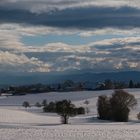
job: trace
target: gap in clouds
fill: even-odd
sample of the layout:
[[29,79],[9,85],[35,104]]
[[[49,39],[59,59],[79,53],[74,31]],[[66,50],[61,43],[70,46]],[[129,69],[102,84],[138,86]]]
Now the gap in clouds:
[[[80,36],[77,32],[76,34],[66,35],[50,34],[46,35],[42,35],[26,36],[22,36],[21,41],[23,43],[28,46],[43,46],[50,43],[57,43],[59,42],[64,43],[70,45],[86,45],[90,43],[106,39],[119,38],[123,37],[122,38],[126,37],[126,35],[120,35],[122,34],[118,35],[120,34],[117,35],[109,33],[105,35],[96,35],[94,34],[86,37],[82,36]],[[127,36],[129,36],[128,34]]]

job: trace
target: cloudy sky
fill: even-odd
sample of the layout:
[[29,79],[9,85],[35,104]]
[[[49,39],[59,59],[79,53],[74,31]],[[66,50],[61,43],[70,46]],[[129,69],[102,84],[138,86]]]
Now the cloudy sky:
[[140,71],[140,0],[0,0],[0,72],[54,72],[58,71],[63,72],[73,70],[84,70],[89,69],[95,72],[122,71],[135,70]]

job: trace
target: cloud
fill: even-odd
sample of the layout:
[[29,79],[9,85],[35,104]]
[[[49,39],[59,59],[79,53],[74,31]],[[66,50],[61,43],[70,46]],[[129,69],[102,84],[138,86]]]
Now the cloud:
[[[69,45],[65,45],[61,43],[50,44],[45,46],[41,48],[36,48],[36,47],[28,53],[28,56],[37,57],[41,59],[41,61],[46,62],[51,62],[51,65],[54,71],[62,71],[74,69],[80,70],[87,69],[92,69],[94,73],[95,72],[113,71],[120,70],[140,70],[140,61],[139,54],[140,50],[138,45],[137,44],[139,44],[140,37],[127,37],[129,38],[108,39],[102,41],[91,43],[86,45],[86,47],[83,45],[77,46],[74,50],[73,47]],[[50,50],[49,46],[51,46],[52,44],[53,50]],[[136,45],[131,46],[131,44],[135,44]],[[38,50],[40,49],[41,51]]]
[[[106,39],[82,45],[71,45],[66,43],[60,42],[45,44],[41,46],[28,46],[21,42],[21,36],[24,35],[48,34],[50,34],[52,30],[57,34],[62,33],[61,30],[44,27],[40,27],[32,28],[34,27],[21,26],[17,24],[2,24],[0,27],[1,32],[0,33],[0,71],[15,71],[24,72],[22,71],[31,72],[46,72],[51,71],[51,72],[68,70],[75,69],[81,70],[86,69],[91,69],[95,72],[115,71],[118,70],[140,70],[140,60],[139,56],[140,50],[139,46],[140,44],[140,36],[134,37],[125,37],[109,39]],[[65,34],[73,33],[66,29]],[[134,29],[128,32],[134,31],[137,35],[137,30]],[[78,33],[84,32],[83,30],[79,30]],[[119,33],[121,30],[114,29]],[[114,30],[109,29],[111,33]],[[108,29],[103,30],[106,32]],[[127,29],[125,33],[127,34]]]
[[[124,30],[109,28],[102,29],[98,30],[93,30],[89,31],[89,36],[94,35],[104,35],[108,33],[114,34],[123,35],[119,38],[107,39],[102,39],[102,40],[82,45],[71,45],[66,43],[60,42],[45,44],[41,46],[28,46],[21,42],[21,37],[25,35],[27,36],[45,35],[53,33],[57,35],[65,34],[69,35],[74,34],[80,35],[87,32],[83,29],[77,30],[72,30],[68,28],[64,29],[55,28],[51,28],[47,26],[27,26],[16,24],[1,24],[0,27],[0,71],[21,72],[47,72],[51,71],[51,72],[71,70],[75,69],[77,70],[92,69],[93,72],[118,71],[116,70],[140,70],[140,60],[139,56],[140,50],[139,44],[140,46],[139,28],[136,28],[129,30],[126,29]],[[126,35],[131,37],[125,37]]]
[[38,26],[45,26],[61,28],[68,28],[85,29],[89,29],[110,28],[119,28],[123,29],[132,28],[139,28],[140,24],[140,9],[129,7],[121,7],[117,8],[113,7],[93,7],[88,7],[72,8],[61,10],[57,10],[53,11],[50,13],[44,13],[36,14],[38,13],[33,13],[29,11],[21,9],[5,9],[2,7],[0,7],[0,23],[14,23]]
[[[95,42],[85,45],[72,46],[67,44],[59,43],[61,42],[50,44],[48,44],[41,47],[22,46],[19,50],[20,46],[15,52],[15,49],[9,51],[3,50],[0,51],[0,71],[9,70],[9,71],[28,72],[47,72],[51,71],[51,72],[71,70],[75,69],[77,70],[92,69],[94,73],[95,72],[115,71],[120,70],[140,70],[140,60],[139,55],[140,51],[139,46],[140,41],[140,37],[126,37],[128,38],[108,39],[102,41],[96,42]],[[22,47],[25,48],[27,49],[22,49]]]
[[139,36],[140,28],[127,29],[123,29],[122,31],[122,29],[112,28],[106,28],[102,29],[89,30],[83,31],[85,30],[80,30],[79,36],[83,38],[89,38],[87,37],[97,36],[98,35],[99,36],[111,34],[110,35],[126,36]]
[[0,71],[15,72],[42,72],[46,71],[44,72],[49,72],[51,67],[50,66],[50,65],[39,60],[37,59],[39,58],[35,58],[33,57],[29,58],[23,54],[16,54],[5,51],[0,51]]
[[[99,72],[123,70],[140,70],[140,60],[139,56],[140,50],[140,38],[139,34],[140,30],[140,4],[139,0],[130,1],[130,0],[86,0],[39,0],[1,0],[0,3],[0,71],[19,72],[51,72],[71,70],[75,69],[80,70],[91,69],[95,72]],[[33,46],[28,46],[21,38],[25,36],[34,36],[49,35],[53,34],[57,36],[62,35],[62,36],[67,35],[78,36],[81,40],[88,39],[93,37],[93,42],[82,45],[72,45],[62,41]],[[94,38],[98,40],[98,36],[100,40],[94,42]],[[109,34],[112,39],[104,39],[106,38],[110,38]]]

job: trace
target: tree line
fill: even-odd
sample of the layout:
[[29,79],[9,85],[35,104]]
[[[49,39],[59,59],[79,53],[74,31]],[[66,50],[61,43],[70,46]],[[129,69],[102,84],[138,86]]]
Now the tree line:
[[14,95],[22,95],[35,93],[33,94],[37,93],[52,92],[58,91],[56,92],[61,92],[76,91],[80,91],[85,89],[84,84],[83,82],[74,82],[70,80],[67,80],[61,83],[55,84],[34,84],[30,85],[14,86],[10,86],[5,88],[1,88],[0,91],[1,95],[3,93],[8,93]]
[[132,88],[140,88],[140,83],[139,82],[135,82],[132,80],[131,79],[128,83],[126,82],[113,81],[109,79],[108,79],[103,82],[101,82],[97,83],[96,88],[94,89],[99,90],[104,90],[113,89],[117,89]]
[[91,90],[101,90],[116,89],[133,88],[140,88],[140,84],[139,82],[135,82],[131,80],[127,83],[126,82],[114,81],[108,79],[102,82],[92,83],[91,82],[88,86],[87,82],[74,82],[71,80],[67,80],[61,83],[55,84],[46,84],[48,85],[42,84],[25,85],[21,86],[10,86],[7,88],[1,88],[0,91],[1,95],[3,93],[8,93],[14,95],[23,95],[32,93],[36,94],[35,93],[54,92],[65,92],[74,91]]

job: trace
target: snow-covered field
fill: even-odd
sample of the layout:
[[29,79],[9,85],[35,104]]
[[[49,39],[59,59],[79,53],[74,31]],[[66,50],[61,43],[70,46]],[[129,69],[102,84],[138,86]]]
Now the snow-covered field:
[[[103,121],[100,121],[96,119],[97,114],[96,109],[96,105],[97,99],[99,95],[110,95],[113,91],[109,90],[103,91],[90,91],[72,92],[68,92],[58,93],[54,92],[50,93],[34,94],[19,96],[0,97],[0,140],[140,140],[140,125],[137,120],[136,115],[140,110],[140,89],[129,89],[128,92],[132,94],[137,98],[138,102],[138,106],[131,111],[130,116],[130,121],[126,123],[119,123]],[[33,107],[26,109],[21,106],[24,101],[28,101],[32,106],[37,102],[42,102],[43,99],[47,99],[48,102],[57,100],[58,101],[64,99],[70,99],[77,106],[86,106],[83,101],[88,100],[90,105],[88,105],[90,112],[89,114],[78,116],[71,118],[68,125],[62,125],[59,117],[55,114],[51,114],[43,113],[41,108]]]
[[135,125],[123,125],[125,126],[119,125],[96,125],[92,124],[93,125],[69,125],[63,126],[65,125],[59,126],[55,126],[37,127],[33,127],[27,128],[29,127],[24,128],[18,127],[14,128],[12,127],[4,128],[0,129],[0,139],[3,140],[139,140],[140,138],[140,131],[139,129],[140,127]]

